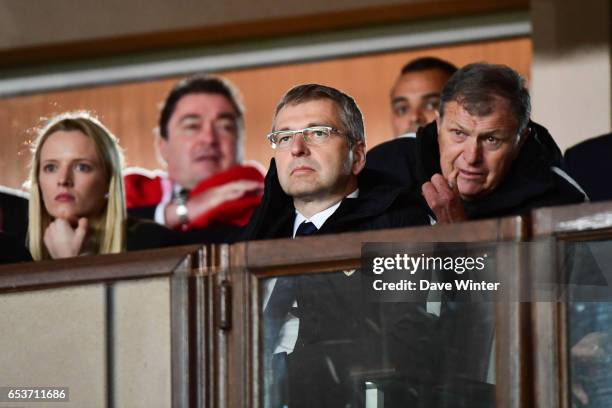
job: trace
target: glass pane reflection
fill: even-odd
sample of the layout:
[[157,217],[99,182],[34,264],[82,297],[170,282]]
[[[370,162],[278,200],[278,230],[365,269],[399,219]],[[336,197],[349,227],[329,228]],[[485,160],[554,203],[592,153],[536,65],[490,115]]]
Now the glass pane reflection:
[[335,272],[266,279],[261,284],[262,314],[261,322],[264,407],[494,407],[494,385],[490,383],[494,328],[492,303],[445,302],[441,305],[428,305],[425,298],[420,302],[372,302],[366,294],[365,278],[360,271],[339,271]]
[[122,281],[107,285],[96,284],[2,294],[0,298],[0,324],[3,329],[0,335],[0,344],[4,357],[0,369],[3,386],[26,387],[42,387],[47,386],[68,387],[70,403],[58,406],[91,407],[105,406],[110,397],[114,406],[131,407],[171,406],[170,286],[168,277],[130,281]]
[[571,259],[570,275],[573,285],[571,289],[571,300],[568,304],[568,323],[572,405],[578,407],[606,408],[612,406],[612,292],[610,285],[612,274],[612,241],[599,241],[570,244],[566,246],[566,259]]

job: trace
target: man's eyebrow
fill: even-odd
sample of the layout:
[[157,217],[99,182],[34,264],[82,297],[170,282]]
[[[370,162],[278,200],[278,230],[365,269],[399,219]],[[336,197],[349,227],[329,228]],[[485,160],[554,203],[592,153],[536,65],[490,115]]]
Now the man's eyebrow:
[[449,124],[449,127],[452,128],[457,128],[463,131],[467,132],[468,130],[468,129],[462,126],[462,125],[455,121],[451,120]]
[[392,98],[391,103],[392,105],[401,102],[406,102],[409,100],[405,97],[403,96],[400,96]]
[[[303,128],[316,127],[326,126],[334,128],[336,127],[326,122],[310,122]],[[302,130],[300,129],[290,129],[290,127],[286,126],[284,127],[273,130],[275,131],[279,131],[298,130]]]
[[222,112],[224,113],[219,114],[216,119],[227,119],[236,120],[238,117],[239,116],[234,113],[226,112]]
[[433,92],[421,96],[421,99],[425,99],[434,98],[432,97],[440,98],[440,92]]
[[327,122],[311,122],[305,127],[319,127],[324,126],[335,127],[333,126]]
[[189,120],[200,120],[201,118],[201,116],[197,114],[193,114],[187,114],[179,118],[179,123]]
[[489,130],[481,132],[478,136],[481,138],[485,138],[491,136],[495,136],[500,139],[506,140],[513,136],[512,134],[510,137],[504,137],[504,133],[502,129],[491,129],[493,130]]

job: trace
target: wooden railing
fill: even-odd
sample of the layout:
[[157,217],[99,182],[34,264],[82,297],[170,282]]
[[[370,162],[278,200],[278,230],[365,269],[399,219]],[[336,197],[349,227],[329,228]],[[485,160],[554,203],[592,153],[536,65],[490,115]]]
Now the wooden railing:
[[[2,329],[0,344],[6,356],[0,375],[8,386],[41,386],[62,385],[53,381],[71,381],[71,400],[78,406],[254,407],[262,406],[261,286],[265,279],[276,276],[327,273],[361,267],[362,242],[395,242],[416,247],[425,242],[517,243],[546,238],[555,241],[605,239],[612,236],[612,202],[537,210],[525,217],[514,217],[446,225],[277,240],[245,242],[232,245],[192,246],[36,263],[0,266],[0,306]],[[569,406],[571,391],[568,366],[567,310],[562,302],[495,302],[495,353],[494,372],[497,407],[532,407]],[[519,293],[530,285],[532,257],[538,255],[515,246],[498,254],[496,266],[509,290]],[[49,346],[49,353],[62,352],[62,343],[80,353],[87,352],[96,356],[95,369],[85,364],[89,354],[76,356],[73,362],[53,368],[54,358],[31,360],[33,350]],[[81,324],[102,337],[99,347],[87,348],[82,343],[96,337],[77,331]],[[62,313],[51,313],[56,308],[66,307],[66,323],[52,326],[39,325],[37,319],[62,321]],[[51,373],[64,368],[77,374],[54,377]],[[159,338],[151,335],[151,325],[159,331]],[[49,306],[41,311],[40,304]]]

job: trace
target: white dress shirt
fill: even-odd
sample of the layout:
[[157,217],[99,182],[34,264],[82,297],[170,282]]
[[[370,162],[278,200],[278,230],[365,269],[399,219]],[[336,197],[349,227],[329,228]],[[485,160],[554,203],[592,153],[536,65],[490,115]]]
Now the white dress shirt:
[[[299,326],[299,319],[290,313],[288,313],[285,321],[280,330],[278,343],[275,349],[274,354],[284,352],[289,354],[293,351],[298,338]],[[310,222],[314,224],[318,231],[327,220],[339,207],[342,201],[341,201],[328,208],[315,214],[309,219],[296,210],[296,216],[294,220],[293,231],[292,237],[294,238],[300,224],[304,222]],[[267,305],[276,282],[276,278],[271,278],[265,283],[264,290],[264,310]],[[359,189],[357,189],[350,194],[345,198],[357,198],[359,193]],[[297,306],[297,299],[293,304],[294,307]]]
[[167,206],[171,201],[174,193],[175,194],[180,192],[182,188],[178,184],[174,183],[166,176],[162,176],[160,181],[161,183],[162,196],[160,202],[156,207],[154,215],[154,221],[159,224],[165,225],[165,210]]

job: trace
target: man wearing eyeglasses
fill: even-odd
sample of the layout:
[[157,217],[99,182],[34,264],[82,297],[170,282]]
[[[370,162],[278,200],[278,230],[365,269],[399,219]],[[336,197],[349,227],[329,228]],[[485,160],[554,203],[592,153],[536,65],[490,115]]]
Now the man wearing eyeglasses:
[[[323,234],[423,225],[429,223],[426,214],[417,204],[415,196],[400,188],[383,184],[375,172],[364,171],[366,142],[362,115],[353,98],[333,88],[316,84],[292,87],[277,105],[272,131],[267,138],[275,153],[266,178],[264,196],[246,231],[246,239],[293,238],[304,235]],[[415,303],[401,306],[396,303],[385,304],[367,301],[362,294],[361,273],[346,274],[339,272],[272,279],[266,283],[263,294],[264,358],[271,362],[272,386],[265,390],[266,406],[319,407],[364,406],[364,382],[358,379],[357,372],[378,367],[384,359],[382,349],[388,359],[399,364],[401,359],[396,353],[423,348],[418,357],[427,360],[425,348],[433,318]],[[401,328],[406,332],[391,334],[391,330]]]
[[263,174],[257,167],[240,165],[243,133],[243,109],[237,93],[228,81],[213,76],[201,75],[188,78],[177,83],[166,98],[160,114],[157,142],[159,152],[167,167],[167,172],[148,172],[140,170],[130,170],[125,178],[127,204],[130,215],[150,219],[174,229],[187,230],[221,226],[225,225],[239,227],[246,225],[260,200],[263,183]]

